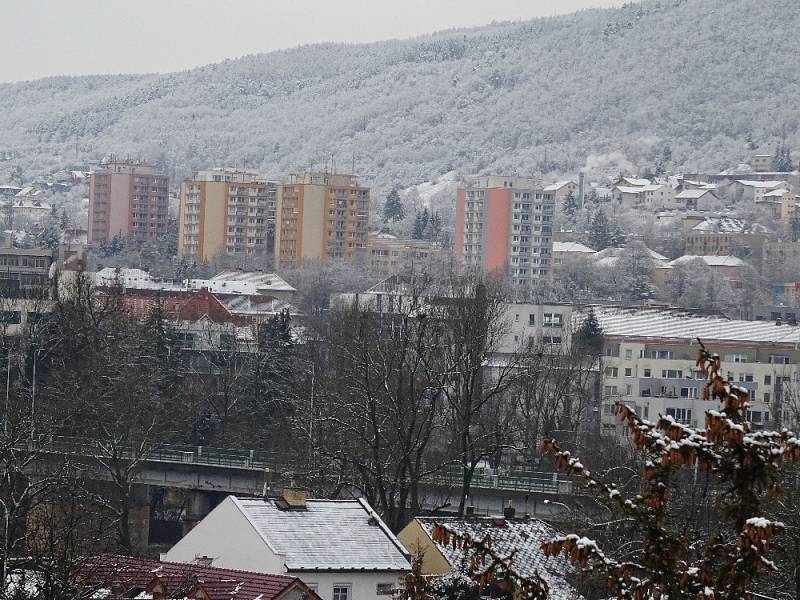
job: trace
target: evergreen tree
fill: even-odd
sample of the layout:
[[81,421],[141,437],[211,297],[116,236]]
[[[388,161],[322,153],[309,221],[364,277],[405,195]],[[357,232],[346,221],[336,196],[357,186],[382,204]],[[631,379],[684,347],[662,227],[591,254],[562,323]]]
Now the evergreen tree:
[[416,213],[415,220],[412,232],[412,239],[424,239],[430,216],[427,208],[424,208],[421,212],[417,211]]
[[405,215],[405,211],[398,192],[395,187],[388,195],[386,199],[383,216],[384,223],[401,221]]
[[442,231],[442,220],[438,210],[431,215],[428,225],[428,233],[427,238],[434,241],[438,239]]
[[577,350],[590,354],[600,355],[603,345],[603,331],[594,311],[590,306],[586,318],[575,333],[575,346]]
[[574,216],[575,212],[577,209],[577,200],[571,191],[563,200],[562,208],[565,215],[567,215],[571,220]]
[[793,170],[793,164],[791,158],[791,150],[784,142],[780,142],[776,148],[775,154],[772,161],[772,167],[775,172],[787,172]]
[[625,252],[620,258],[616,266],[622,277],[622,290],[626,299],[637,301],[651,298],[654,293],[653,278],[654,272],[652,259],[646,246],[640,242],[633,242],[625,248]]
[[615,245],[615,233],[612,228],[603,208],[596,211],[590,225],[590,243],[591,247],[598,251]]

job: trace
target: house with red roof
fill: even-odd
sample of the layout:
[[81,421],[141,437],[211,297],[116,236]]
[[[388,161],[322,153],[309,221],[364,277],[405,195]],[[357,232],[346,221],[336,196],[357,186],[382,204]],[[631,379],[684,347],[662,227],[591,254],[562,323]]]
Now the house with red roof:
[[299,579],[295,577],[219,568],[197,564],[163,562],[151,559],[105,554],[90,559],[82,569],[79,580],[82,588],[94,598],[118,599],[133,598],[215,600],[319,600],[319,596]]

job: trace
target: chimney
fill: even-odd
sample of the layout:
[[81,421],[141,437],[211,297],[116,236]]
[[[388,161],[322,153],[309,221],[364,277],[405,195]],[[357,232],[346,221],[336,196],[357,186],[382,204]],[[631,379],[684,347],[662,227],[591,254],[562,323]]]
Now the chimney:
[[505,508],[503,513],[505,520],[513,520],[515,517],[515,509],[512,505],[512,501],[510,499],[508,504]]
[[302,510],[306,509],[307,494],[305,490],[284,488],[281,492],[279,503],[286,510]]
[[579,174],[579,186],[577,204],[577,208],[583,208],[585,195],[585,174],[581,171]]

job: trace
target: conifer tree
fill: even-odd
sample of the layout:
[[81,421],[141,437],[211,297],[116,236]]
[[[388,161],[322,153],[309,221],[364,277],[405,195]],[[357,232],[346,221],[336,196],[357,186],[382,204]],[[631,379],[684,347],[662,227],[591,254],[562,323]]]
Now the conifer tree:
[[386,198],[386,202],[384,206],[383,217],[384,223],[401,221],[405,215],[405,210],[400,198],[400,196],[396,188],[393,188]]

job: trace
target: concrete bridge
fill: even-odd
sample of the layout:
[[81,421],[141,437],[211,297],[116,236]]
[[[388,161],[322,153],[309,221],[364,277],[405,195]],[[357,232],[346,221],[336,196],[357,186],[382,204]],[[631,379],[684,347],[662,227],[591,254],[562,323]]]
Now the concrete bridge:
[[[185,490],[186,508],[182,521],[184,534],[200,520],[227,494],[262,496],[274,491],[273,486],[280,485],[293,470],[289,465],[279,465],[268,452],[168,444],[161,444],[143,453],[134,446],[116,448],[116,459],[121,462],[138,461],[135,471],[135,504],[141,508],[136,514],[134,527],[141,532],[143,546],[147,544],[152,487]],[[577,483],[574,479],[552,472],[511,472],[491,474],[477,472],[474,476],[467,505],[474,514],[499,514],[510,505],[520,514],[549,515],[567,508],[577,500],[574,494]],[[110,480],[110,473],[101,465],[112,457],[110,451],[101,441],[75,437],[49,437],[20,448],[39,453],[35,468],[44,474],[54,462],[68,458],[86,468],[91,477],[99,481]],[[426,479],[421,487],[424,509],[455,510],[459,503],[461,486],[461,468],[450,467],[439,474]]]

